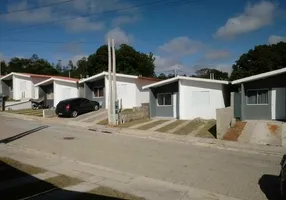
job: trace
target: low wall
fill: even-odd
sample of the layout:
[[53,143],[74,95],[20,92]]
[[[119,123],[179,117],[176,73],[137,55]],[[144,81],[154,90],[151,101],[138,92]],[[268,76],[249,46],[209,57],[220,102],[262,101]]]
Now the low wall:
[[45,118],[49,118],[57,116],[56,115],[55,110],[53,109],[46,109],[44,110],[43,111],[43,117]]
[[286,147],[286,123],[283,123],[282,126],[281,139],[283,148],[284,147]]
[[227,108],[216,109],[216,123],[217,139],[222,139],[223,137],[227,132],[230,127],[234,125],[234,119],[233,108],[231,107],[225,107]]
[[5,110],[15,110],[30,109],[31,107],[31,102],[29,101],[21,101],[17,102],[18,101],[14,102],[5,102]]
[[120,124],[129,122],[135,120],[147,118],[149,118],[149,104],[142,104],[142,106],[140,107],[135,107],[133,108],[133,112],[123,112],[119,113],[119,122]]

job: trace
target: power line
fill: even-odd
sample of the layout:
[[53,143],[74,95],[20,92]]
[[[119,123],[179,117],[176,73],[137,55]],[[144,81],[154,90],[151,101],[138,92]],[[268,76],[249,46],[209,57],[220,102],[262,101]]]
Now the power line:
[[92,45],[96,43],[100,43],[100,41],[91,41],[87,42],[81,41],[40,41],[26,40],[10,39],[6,40],[3,41],[2,39],[2,42],[16,42],[31,43],[40,43],[55,44],[67,44],[65,43],[74,44],[92,44]]
[[50,7],[58,5],[67,3],[75,1],[78,1],[76,0],[66,0],[68,1],[63,1],[55,3],[47,4],[45,5],[32,7],[23,9],[14,10],[6,12],[4,12],[0,13],[0,15],[4,15],[7,14],[20,12],[25,11],[31,10],[44,8],[46,7]]
[[[115,13],[121,11],[126,11],[146,6],[149,6],[154,4],[159,3],[165,2],[165,4],[154,5],[153,8],[158,7],[166,6],[170,6],[181,5],[187,3],[196,2],[200,0],[181,0],[173,1],[166,3],[166,0],[157,0],[159,1],[150,2],[133,6],[126,7],[121,9],[116,9],[100,13],[85,15],[79,17],[75,17],[64,19],[47,22],[33,25],[27,26],[18,27],[18,28],[2,30],[1,33],[5,32],[19,30],[26,28],[29,28],[36,27],[44,25],[51,24],[68,21],[79,19],[86,18],[103,15]],[[150,8],[152,8],[151,6]]]

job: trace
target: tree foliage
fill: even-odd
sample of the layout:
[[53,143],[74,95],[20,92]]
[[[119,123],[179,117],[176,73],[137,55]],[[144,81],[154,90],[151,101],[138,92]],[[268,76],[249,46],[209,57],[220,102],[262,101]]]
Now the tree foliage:
[[235,63],[232,68],[233,68],[233,70],[230,77],[231,80],[234,80],[254,75],[274,70],[286,67],[286,43],[284,42],[280,42],[280,43],[272,45],[261,45],[257,46],[253,49],[250,50],[246,53],[240,56],[240,57]]
[[194,73],[197,74],[192,77],[204,78],[208,78],[209,80],[211,72],[213,75],[214,73],[214,79],[219,80],[228,80],[228,74],[227,72],[223,72],[219,70],[215,69],[205,68],[198,70]]
[[[76,78],[82,78],[106,71],[108,71],[108,49],[107,45],[103,45],[98,48],[96,52],[88,56],[80,59],[75,63],[70,60],[67,65],[63,65],[61,61],[59,60],[56,65],[50,63],[46,60],[40,58],[35,54],[29,59],[25,58],[21,58],[15,57],[11,59],[7,66],[5,62],[2,62],[2,68],[1,70],[2,74],[7,74],[11,72],[15,72],[32,73],[39,74],[56,75],[69,76]],[[123,43],[116,51],[116,59],[117,73],[122,73],[134,75],[139,75],[152,77],[154,74],[155,65],[154,64],[155,59],[152,53],[147,54],[137,51],[132,47]]]

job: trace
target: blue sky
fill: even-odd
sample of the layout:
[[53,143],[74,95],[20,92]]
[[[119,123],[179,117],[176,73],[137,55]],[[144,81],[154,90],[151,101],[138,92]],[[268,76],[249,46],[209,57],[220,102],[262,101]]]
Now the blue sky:
[[[35,53],[53,63],[60,59],[65,63],[70,59],[75,62],[82,57],[95,52],[98,47],[106,43],[106,37],[114,37],[117,44],[126,43],[143,52],[151,52],[155,55],[156,72],[165,72],[180,67],[181,73],[192,74],[195,70],[205,67],[210,67],[230,72],[231,66],[240,55],[256,45],[263,44],[272,44],[282,41],[286,41],[286,4],[285,0],[267,1],[255,0],[249,1],[243,0],[151,0],[71,0],[37,0],[0,0],[0,13],[11,12],[0,16],[0,59],[8,60],[13,56],[28,57]],[[40,9],[24,10],[30,8],[61,2],[63,3],[52,6],[47,6]]]

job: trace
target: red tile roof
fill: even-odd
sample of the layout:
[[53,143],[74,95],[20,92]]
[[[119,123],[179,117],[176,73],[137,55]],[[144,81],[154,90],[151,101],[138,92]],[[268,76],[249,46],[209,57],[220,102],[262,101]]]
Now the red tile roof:
[[31,77],[42,78],[48,78],[46,79],[51,78],[55,78],[65,80],[75,81],[79,81],[79,79],[66,77],[62,76],[46,75],[40,74],[24,73],[18,73],[20,74],[27,75]]

